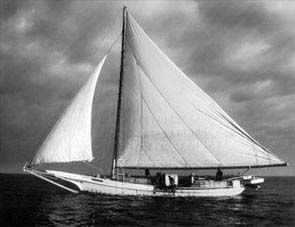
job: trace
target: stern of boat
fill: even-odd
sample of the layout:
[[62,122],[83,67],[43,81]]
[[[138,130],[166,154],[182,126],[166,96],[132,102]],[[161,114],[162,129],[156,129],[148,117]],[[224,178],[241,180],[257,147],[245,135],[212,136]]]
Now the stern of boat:
[[245,187],[249,188],[253,188],[257,190],[262,186],[260,185],[264,183],[264,178],[260,177],[257,177],[253,175],[246,175],[244,176],[243,177],[243,182],[245,186]]

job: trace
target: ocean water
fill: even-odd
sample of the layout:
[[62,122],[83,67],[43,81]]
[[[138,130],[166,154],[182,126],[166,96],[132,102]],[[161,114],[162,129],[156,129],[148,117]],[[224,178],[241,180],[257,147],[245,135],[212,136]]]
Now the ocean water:
[[9,226],[295,226],[295,177],[267,177],[264,186],[258,191],[253,191],[231,198],[168,198],[146,197],[126,197],[85,194],[74,194],[64,191],[34,177],[29,175],[0,174],[0,225]]

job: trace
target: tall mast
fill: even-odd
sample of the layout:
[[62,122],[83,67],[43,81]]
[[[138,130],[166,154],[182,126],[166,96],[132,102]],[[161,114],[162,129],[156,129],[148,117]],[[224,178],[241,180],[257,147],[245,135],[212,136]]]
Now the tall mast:
[[122,35],[121,54],[120,73],[119,84],[118,100],[117,107],[116,124],[115,135],[115,139],[113,155],[112,170],[111,176],[112,178],[116,176],[117,158],[118,150],[119,146],[119,142],[120,122],[121,108],[122,92],[122,88],[124,72],[124,62],[125,42],[125,30],[126,10],[127,6],[123,6],[123,16],[122,31]]

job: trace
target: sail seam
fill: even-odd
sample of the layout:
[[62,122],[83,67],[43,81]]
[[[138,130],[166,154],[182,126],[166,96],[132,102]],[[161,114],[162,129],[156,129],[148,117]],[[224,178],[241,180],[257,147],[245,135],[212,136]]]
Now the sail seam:
[[[140,117],[141,132],[140,143],[140,151],[138,163],[138,166],[141,158],[141,155],[143,147],[143,135],[142,137],[143,131],[143,125],[142,118],[143,110],[142,103],[143,97],[141,83],[139,74],[138,65],[136,61],[136,65],[137,77],[140,90],[140,112],[141,110]],[[128,47],[130,50],[129,46]]]
[[173,107],[168,101],[166,98],[159,89],[153,82],[149,77],[142,67],[141,68],[142,70],[146,76],[146,78],[150,81],[153,86],[158,92],[161,96],[166,102],[174,113],[176,113],[176,114],[179,118],[184,124],[192,133],[196,138],[197,140],[201,142],[204,147],[208,150],[216,161],[220,164],[222,163],[217,159],[213,153],[202,141],[196,134],[188,125],[184,120],[177,112]]
[[259,162],[256,150],[255,151],[255,147],[253,143],[252,144],[252,148],[255,156],[256,162],[257,165]]
[[161,130],[163,134],[164,134],[168,141],[179,155],[184,161],[186,164],[187,166],[188,164],[188,162],[186,160],[181,154],[176,147],[172,142],[171,140],[165,131],[162,127],[159,122],[156,118],[153,112],[145,99],[143,95],[142,99],[143,97],[143,100],[147,107],[149,111],[152,115],[153,119],[154,119]]
[[[143,152],[147,155],[148,159],[150,159],[150,160],[154,165],[155,166],[156,166],[155,162],[152,160],[148,154],[148,152],[145,152],[147,151],[143,148],[142,147]],[[139,166],[139,165],[138,164],[138,166]]]

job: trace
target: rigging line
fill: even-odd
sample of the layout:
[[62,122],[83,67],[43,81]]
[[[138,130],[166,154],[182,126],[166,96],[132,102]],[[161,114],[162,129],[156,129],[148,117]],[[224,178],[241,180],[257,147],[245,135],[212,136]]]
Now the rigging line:
[[264,151],[272,154],[268,149],[263,146],[253,138],[246,132],[242,129],[240,129],[240,126],[235,123],[234,121],[230,121],[230,119],[227,119],[227,117],[223,115],[225,114],[219,113],[223,118],[224,119],[235,128],[248,138],[248,139],[259,147],[263,149]]
[[104,55],[104,56],[108,55],[111,51],[113,47],[116,43],[120,37],[121,36],[121,32],[119,32],[117,36],[116,37],[116,38],[112,43],[110,47],[109,47]]
[[210,150],[202,141],[197,135],[189,126],[185,121],[180,115],[178,112],[177,114],[177,112],[166,98],[159,89],[153,82],[150,78],[151,77],[147,76],[146,72],[144,72],[142,67],[141,66],[142,70],[146,76],[146,78],[150,81],[153,86],[158,92],[161,96],[166,102],[174,113],[176,113],[176,114],[179,118],[186,126],[198,140],[199,141],[200,141],[203,145],[211,154],[215,160],[221,164],[221,163],[215,156],[211,150],[210,152]]
[[[247,142],[246,144],[247,146],[251,146],[254,153],[257,159],[257,153],[255,149],[254,148],[254,144],[257,144],[255,143],[251,140],[249,140],[248,136],[246,137],[245,138],[245,134],[239,130],[238,128],[236,132],[233,128],[231,128],[214,117],[209,114],[206,113],[192,104],[192,103],[187,100],[191,105],[195,109],[199,112],[211,119],[215,121],[220,124],[227,129],[232,133],[235,133],[240,136]],[[234,128],[236,128],[235,125]],[[248,143],[251,142],[252,141],[252,143]],[[258,160],[256,160],[257,163]]]
[[226,112],[221,109],[221,107],[218,107],[223,111],[218,111],[217,113],[224,119],[229,123],[236,129],[240,132],[251,141],[262,148],[267,151],[267,149],[260,144],[253,138],[240,126],[235,122],[235,120],[230,117]]
[[97,170],[101,173],[102,171],[102,169],[98,167],[91,163],[87,162],[82,162],[85,164]]
[[105,34],[101,41],[100,42],[99,48],[103,46],[101,45],[105,42],[107,35],[108,35],[111,28],[115,22],[121,12],[121,9],[119,9],[117,13],[113,19],[111,23],[107,28],[104,34]]
[[196,106],[189,102],[193,107],[195,109],[199,112],[211,119],[217,122],[227,129],[231,132],[236,134],[240,136],[247,141],[250,141],[245,139],[248,137],[245,137],[245,135],[241,133],[241,131],[240,130],[236,131],[232,128],[231,128],[225,124],[221,122],[221,121],[214,117],[209,114],[206,113],[200,109],[196,107]]
[[[141,138],[140,153],[138,163],[139,166],[139,162],[141,158],[141,154],[143,147],[143,134],[142,136],[143,130],[143,123],[142,119],[143,111],[143,107],[142,103],[143,99],[142,89],[141,82],[139,74],[139,67],[135,59],[136,58],[133,58],[136,63],[137,79],[139,84],[140,92],[140,102],[141,114],[140,118],[141,128]],[[129,46],[128,47],[130,50]]]
[[270,154],[282,161],[282,160],[277,157],[276,155],[271,152],[266,148],[263,146],[253,138],[249,135],[247,134],[249,133],[244,133],[243,131],[239,129],[238,125],[234,124],[235,123],[230,121],[222,114],[220,115],[234,127],[238,129],[237,130],[241,131],[244,135],[245,134],[246,137],[256,145],[264,150],[266,154],[267,155],[270,162],[271,164],[271,161]]
[[148,109],[152,115],[153,119],[154,119],[164,135],[167,139],[170,144],[171,144],[174,149],[178,154],[184,161],[186,164],[186,166],[189,166],[187,161],[186,160],[182,155],[180,151],[178,151],[178,150],[175,145],[174,145],[169,137],[165,131],[162,127],[159,122],[156,118],[156,117],[148,104],[143,95],[142,98]]

